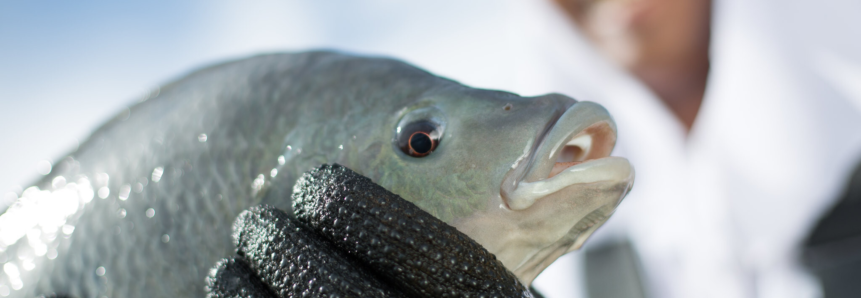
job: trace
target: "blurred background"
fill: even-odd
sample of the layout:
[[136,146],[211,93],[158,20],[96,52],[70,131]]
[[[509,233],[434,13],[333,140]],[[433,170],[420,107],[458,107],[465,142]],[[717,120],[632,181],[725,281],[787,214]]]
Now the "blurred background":
[[311,1],[6,1],[0,2],[0,195],[0,207],[10,204],[18,194],[103,122],[166,83],[196,69],[222,61],[268,52],[325,48],[365,54],[392,56],[473,87],[508,90],[527,96],[555,92],[602,103],[616,119],[620,133],[616,155],[627,156],[638,170],[635,188],[605,227],[598,231],[582,252],[566,255],[537,278],[535,288],[548,297],[857,297],[861,264],[861,178],[851,178],[861,156],[861,2],[850,0],[807,1],[747,0],[528,0],[420,1],[372,0],[331,2]]

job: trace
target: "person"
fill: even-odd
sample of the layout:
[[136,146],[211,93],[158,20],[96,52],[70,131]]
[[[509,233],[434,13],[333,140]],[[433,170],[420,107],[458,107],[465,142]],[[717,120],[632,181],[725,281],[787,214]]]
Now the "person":
[[677,119],[687,132],[691,129],[703,100],[709,68],[709,49],[711,0],[691,1],[665,0],[639,1],[593,1],[555,0],[556,4],[572,19],[599,51],[624,68],[649,88]]
[[[616,153],[630,159],[638,171],[634,190],[580,254],[571,254],[540,275],[533,285],[548,297],[569,297],[580,290],[593,297],[612,297],[613,291],[649,297],[816,297],[823,294],[819,284],[801,265],[802,245],[816,222],[838,198],[861,152],[861,95],[856,87],[861,74],[861,42],[846,37],[859,35],[857,22],[848,11],[859,6],[848,2],[703,0],[699,1],[652,0],[540,0],[521,4],[517,10],[523,13],[516,93],[533,94],[551,90],[603,104],[616,119],[620,133]],[[618,280],[601,282],[597,276]]]

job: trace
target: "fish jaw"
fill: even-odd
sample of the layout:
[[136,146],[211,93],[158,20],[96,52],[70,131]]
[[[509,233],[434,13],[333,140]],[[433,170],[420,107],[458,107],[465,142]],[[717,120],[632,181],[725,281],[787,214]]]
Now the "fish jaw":
[[607,157],[586,162],[580,162],[558,163],[554,166],[553,171],[548,179],[531,182],[521,182],[515,190],[508,194],[509,202],[509,208],[516,210],[522,210],[531,207],[538,200],[552,194],[562,191],[572,185],[595,183],[606,181],[633,181],[633,170],[627,159],[618,157]]
[[529,162],[519,163],[503,180],[500,190],[501,205],[457,221],[452,224],[483,245],[490,251],[525,284],[530,284],[535,277],[561,255],[580,248],[585,241],[597,228],[605,222],[631,188],[634,180],[634,169],[625,158],[609,157],[616,140],[615,123],[604,108],[592,102],[578,102],[566,110],[539,139],[539,143],[529,156]]

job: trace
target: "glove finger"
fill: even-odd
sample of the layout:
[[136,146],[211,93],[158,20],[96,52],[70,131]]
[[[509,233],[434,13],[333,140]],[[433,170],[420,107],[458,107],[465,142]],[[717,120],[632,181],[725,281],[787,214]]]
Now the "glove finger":
[[276,297],[266,285],[261,282],[259,277],[254,274],[245,262],[240,259],[224,259],[216,264],[207,278],[207,298],[272,298]]
[[361,265],[356,263],[325,240],[292,222],[284,212],[271,206],[261,205],[243,212],[237,219],[234,225],[234,238],[240,256],[244,257],[253,271],[280,297],[405,297],[402,293],[385,284]]
[[325,165],[306,174],[297,182],[294,193],[294,212],[297,218],[340,248],[364,263],[376,273],[386,278],[414,297],[531,297],[528,289],[489,252],[469,237],[407,201],[377,185],[367,178],[337,164],[331,166]]

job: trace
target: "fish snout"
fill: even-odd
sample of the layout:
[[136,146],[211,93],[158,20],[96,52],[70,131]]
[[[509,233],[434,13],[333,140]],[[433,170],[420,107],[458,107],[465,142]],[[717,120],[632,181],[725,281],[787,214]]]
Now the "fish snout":
[[626,158],[609,156],[616,142],[616,126],[609,114],[602,106],[591,102],[578,102],[567,109],[549,128],[533,152],[530,162],[516,181],[502,187],[501,194],[505,206],[508,211],[509,229],[518,231],[503,240],[497,240],[498,257],[523,281],[528,283],[559,256],[580,247],[587,238],[601,225],[605,222],[631,188],[634,180],[634,170]]
[[633,180],[633,170],[627,159],[609,156],[616,142],[616,125],[609,113],[600,105],[590,102],[578,102],[569,108],[554,122],[545,135],[539,139],[539,144],[534,151],[522,177],[515,183],[503,185],[502,196],[508,208],[512,210],[524,210],[535,204],[536,200],[558,192],[577,184],[585,184],[601,182],[615,182],[631,184]]

